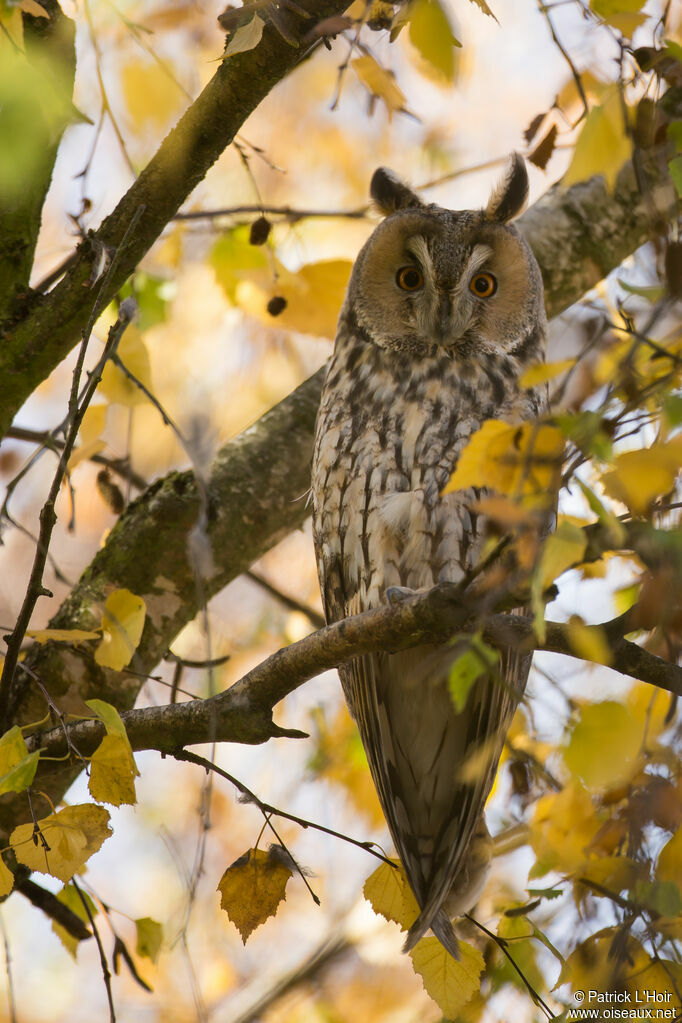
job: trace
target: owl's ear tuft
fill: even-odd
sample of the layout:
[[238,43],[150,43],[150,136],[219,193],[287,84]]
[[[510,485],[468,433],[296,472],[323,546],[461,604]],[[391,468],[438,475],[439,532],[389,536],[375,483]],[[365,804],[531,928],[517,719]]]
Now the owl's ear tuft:
[[386,215],[402,209],[424,206],[421,199],[403,182],[390,170],[382,167],[375,171],[371,180],[370,189],[370,195],[379,210]]
[[492,192],[485,213],[487,219],[505,223],[509,221],[523,210],[527,201],[529,188],[527,171],[524,160],[518,153],[514,152],[509,158],[502,178]]

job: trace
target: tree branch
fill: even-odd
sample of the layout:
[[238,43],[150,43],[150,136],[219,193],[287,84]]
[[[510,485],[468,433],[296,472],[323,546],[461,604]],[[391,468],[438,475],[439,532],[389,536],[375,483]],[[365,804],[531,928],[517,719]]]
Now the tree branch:
[[[153,158],[102,225],[79,245],[76,259],[53,290],[44,295],[32,294],[28,313],[20,319],[6,325],[0,351],[0,437],[5,434],[19,408],[34,389],[69,352],[89,316],[100,257],[118,249],[119,263],[107,286],[106,301],[115,295],[183,203],[263,99],[305,56],[305,51],[290,44],[268,24],[257,48],[235,55],[220,64],[215,75],[161,145]],[[300,0],[320,20],[342,12],[347,3],[343,0]],[[121,250],[123,235],[134,214],[142,206],[145,210],[135,233]],[[302,39],[312,22],[292,14]]]
[[[471,625],[481,626],[481,601],[452,584],[442,583],[425,594],[409,597],[397,604],[367,611],[323,628],[301,640],[277,651],[250,671],[225,692],[208,699],[128,711],[123,717],[133,750],[153,749],[170,754],[185,746],[212,741],[257,744],[274,737],[305,737],[305,733],[281,728],[272,721],[272,709],[279,701],[316,675],[366,653],[401,650],[428,643],[442,643]],[[682,695],[682,668],[652,654],[623,638],[622,630],[627,629],[627,615],[598,626],[605,632],[613,653],[610,668],[678,695]],[[538,643],[530,618],[496,612],[485,618],[482,625],[485,640],[501,648],[552,651],[580,658],[570,643],[570,627],[562,623],[546,622],[546,640]],[[106,732],[100,719],[90,719],[67,726],[69,740],[85,757],[93,753]],[[33,735],[26,740],[30,752],[40,748],[47,757],[65,756],[69,751],[64,727]]]
[[[0,323],[10,316],[16,304],[22,306],[26,298],[45,198],[49,188],[58,148],[64,130],[75,118],[76,111],[71,105],[76,65],[74,21],[64,15],[56,0],[46,0],[42,7],[47,17],[40,17],[24,12],[22,16],[26,54],[16,57],[16,70],[28,76],[21,89],[11,101],[4,103],[0,116],[2,138],[9,139],[16,132],[31,134],[31,166],[21,168],[16,181],[7,183],[0,199]],[[59,103],[58,117],[45,115],[44,95],[47,91]]]

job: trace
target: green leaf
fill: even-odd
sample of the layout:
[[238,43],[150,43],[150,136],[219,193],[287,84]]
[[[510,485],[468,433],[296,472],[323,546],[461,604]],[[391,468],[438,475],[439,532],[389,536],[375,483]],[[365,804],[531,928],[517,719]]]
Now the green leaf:
[[562,749],[564,762],[573,775],[582,779],[586,785],[594,789],[606,789],[628,782],[636,767],[643,737],[641,725],[623,704],[613,700],[582,705],[568,742]]
[[425,62],[425,68],[439,80],[451,84],[455,77],[455,47],[462,46],[454,35],[445,11],[438,0],[417,0],[409,7],[409,38]]
[[250,271],[268,271],[268,256],[262,247],[251,245],[249,239],[249,226],[241,226],[227,232],[214,244],[209,257],[209,261],[215,273],[217,281],[230,302],[236,305],[236,291],[240,282],[249,277]]
[[669,173],[679,196],[682,197],[682,154],[673,158],[668,164]]
[[632,144],[625,130],[620,95],[617,88],[613,87],[604,93],[604,102],[589,112],[575,146],[571,162],[562,182],[564,188],[597,175],[603,175],[610,190],[613,186],[618,172],[631,155]]
[[0,795],[10,792],[22,792],[32,783],[37,767],[39,756],[39,750],[29,754],[20,727],[14,726],[0,738]]
[[659,301],[665,295],[665,289],[660,286],[638,286],[630,284],[618,277],[618,284],[626,291],[631,294],[637,295],[652,303]]
[[[89,917],[77,890],[72,884],[66,884],[57,895],[57,899],[66,906],[80,919],[89,926]],[[77,958],[77,953],[80,941],[62,926],[53,920],[52,929],[74,960]],[[87,893],[83,892],[83,896],[93,919],[97,916],[98,910],[94,902]]]
[[665,881],[643,882],[636,883],[633,894],[637,902],[642,903],[662,916],[667,917],[675,917],[682,913],[682,894],[679,887],[674,881],[667,880]]
[[136,919],[135,923],[137,932],[137,940],[136,951],[139,956],[148,958],[155,964],[158,959],[163,939],[163,929],[161,924],[149,917]]
[[499,656],[496,650],[485,643],[479,633],[472,636],[458,637],[466,640],[469,648],[457,657],[450,669],[449,678],[449,690],[456,712],[461,712],[465,707],[471,688],[480,677],[490,672],[497,664]]
[[248,23],[239,27],[231,37],[224,54],[225,58],[254,49],[259,43],[262,36],[264,25],[264,21],[256,14]]
[[676,427],[682,424],[682,395],[674,394],[669,394],[664,397],[663,404],[663,414],[666,424],[671,428]]

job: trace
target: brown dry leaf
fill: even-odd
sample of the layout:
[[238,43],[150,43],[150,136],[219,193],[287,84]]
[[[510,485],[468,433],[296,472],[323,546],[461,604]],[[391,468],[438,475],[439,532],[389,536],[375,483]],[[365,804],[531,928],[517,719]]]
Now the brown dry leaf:
[[529,156],[527,159],[541,170],[545,169],[553,153],[555,148],[558,131],[556,124],[553,124],[547,133]]
[[218,886],[221,896],[221,906],[240,932],[244,944],[255,929],[276,913],[279,905],[286,897],[286,885],[293,872],[270,850],[266,852],[256,849],[251,849],[231,865],[224,873]]

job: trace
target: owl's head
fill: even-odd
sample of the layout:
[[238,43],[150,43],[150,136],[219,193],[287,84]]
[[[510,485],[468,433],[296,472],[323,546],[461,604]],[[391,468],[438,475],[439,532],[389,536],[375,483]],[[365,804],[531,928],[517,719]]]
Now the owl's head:
[[[371,196],[386,218],[375,230],[358,256],[349,285],[347,307],[366,336],[381,347],[418,354],[434,350],[434,346],[462,359],[475,358],[480,353],[518,355],[520,363],[537,357],[545,326],[542,282],[539,267],[527,243],[508,222],[522,210],[528,195],[528,177],[522,157],[512,154],[502,180],[494,190],[484,211],[453,211],[424,203],[411,189],[386,169],[377,169],[371,181]],[[535,333],[537,345],[528,339]]]

